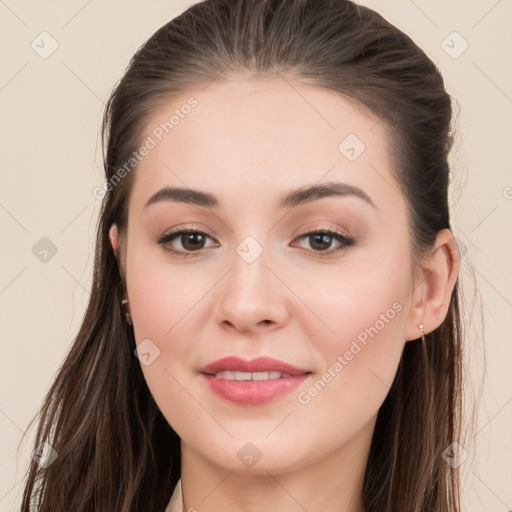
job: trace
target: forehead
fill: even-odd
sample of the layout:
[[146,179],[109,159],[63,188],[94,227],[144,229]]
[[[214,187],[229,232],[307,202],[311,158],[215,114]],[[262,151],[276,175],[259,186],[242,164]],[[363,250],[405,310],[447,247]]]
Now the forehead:
[[377,117],[348,99],[330,90],[283,80],[245,80],[215,81],[206,87],[193,89],[171,100],[154,112],[145,127],[142,141],[149,142],[152,147],[138,164],[130,200],[130,208],[140,212],[148,198],[165,185],[213,192],[227,208],[258,204],[268,206],[286,190],[324,181],[348,183],[364,189],[376,204],[392,204],[400,193],[393,176],[386,127]]

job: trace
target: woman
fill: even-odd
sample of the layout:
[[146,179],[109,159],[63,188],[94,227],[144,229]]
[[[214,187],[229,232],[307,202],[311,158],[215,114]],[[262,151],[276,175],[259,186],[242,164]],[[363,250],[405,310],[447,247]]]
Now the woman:
[[452,143],[451,99],[434,64],[412,40],[372,10],[344,0],[208,0],[194,5],[160,29],[139,49],[108,102],[103,126],[106,185],[94,193],[102,199],[91,298],[80,331],[44,403],[22,509],[48,511],[221,510],[443,512],[460,510],[458,465],[454,460],[460,447],[461,369],[461,321],[459,315],[458,252],[449,222],[447,157]]

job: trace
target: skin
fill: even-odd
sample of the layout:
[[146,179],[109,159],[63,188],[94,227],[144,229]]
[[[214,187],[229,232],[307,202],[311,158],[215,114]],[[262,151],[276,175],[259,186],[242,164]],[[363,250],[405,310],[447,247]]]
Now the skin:
[[[142,370],[151,392],[166,419],[181,438],[184,510],[213,511],[358,511],[363,476],[377,413],[393,380],[405,342],[422,336],[418,326],[422,322],[426,334],[439,326],[445,317],[459,268],[458,248],[449,229],[439,232],[433,252],[421,268],[417,284],[412,281],[410,241],[406,203],[393,177],[385,124],[333,92],[311,86],[242,79],[215,83],[174,100],[147,123],[144,139],[193,94],[199,105],[139,163],[130,197],[127,239],[121,254],[136,342],[149,339],[160,349],[160,356]],[[230,354],[249,360],[264,354],[314,372],[299,389],[263,405],[236,405],[212,393],[197,370],[202,366]],[[282,210],[276,207],[280,195],[299,186],[338,181],[359,187],[369,195],[377,208],[354,196],[330,197]],[[396,303],[402,307],[354,357],[308,404],[298,402],[298,393],[311,387],[364,330],[372,325]],[[143,208],[150,196],[165,186],[186,187],[216,194],[222,206],[217,209],[167,201]],[[186,258],[169,253],[154,240],[173,229],[199,229],[208,233],[202,248]],[[311,237],[297,238],[301,233],[329,228],[357,239],[356,245],[345,247],[334,239],[322,250],[340,249],[324,259]],[[352,163],[338,149],[339,143],[352,132],[366,144],[366,150]],[[235,250],[246,236],[252,236],[264,250],[250,265]],[[262,453],[261,459],[249,469],[236,455],[250,441]],[[179,251],[192,247],[184,236],[167,243]]]

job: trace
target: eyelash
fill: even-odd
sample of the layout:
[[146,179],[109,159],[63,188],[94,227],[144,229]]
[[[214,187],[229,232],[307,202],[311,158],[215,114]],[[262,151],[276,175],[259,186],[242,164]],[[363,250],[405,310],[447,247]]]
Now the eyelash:
[[[332,229],[326,228],[327,229],[322,229],[305,232],[297,237],[296,240],[306,238],[315,235],[329,235],[343,245],[338,248],[320,252],[312,250],[315,256],[320,258],[327,257],[345,248],[348,248],[355,245],[357,242],[356,238],[348,237]],[[181,230],[177,230],[162,236],[156,240],[158,244],[162,245],[164,249],[172,254],[186,256],[198,256],[202,249],[187,252],[170,248],[167,244],[182,235],[195,234],[199,234],[206,237],[213,238],[203,231],[194,229],[185,229]]]

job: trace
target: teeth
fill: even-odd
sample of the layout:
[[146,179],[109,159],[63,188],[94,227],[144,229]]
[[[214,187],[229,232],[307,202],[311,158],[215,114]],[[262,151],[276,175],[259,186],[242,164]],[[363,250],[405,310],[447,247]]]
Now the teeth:
[[215,377],[217,378],[221,378],[229,380],[245,381],[252,380],[272,380],[282,378],[291,377],[291,375],[275,371],[263,372],[249,372],[227,371],[216,372]]

